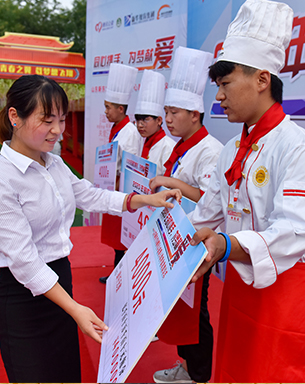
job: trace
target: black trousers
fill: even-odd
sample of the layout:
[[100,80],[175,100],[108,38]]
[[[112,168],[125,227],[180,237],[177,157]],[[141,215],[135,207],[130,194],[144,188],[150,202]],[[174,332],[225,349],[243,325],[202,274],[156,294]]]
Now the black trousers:
[[208,291],[211,268],[204,276],[202,289],[201,304],[199,322],[199,344],[183,345],[177,347],[178,355],[186,361],[188,369],[188,373],[193,381],[203,383],[209,381],[211,377],[213,345],[213,329],[210,323],[210,318],[207,305],[208,299]]
[[[63,310],[43,295],[33,297],[31,292],[15,279],[8,268],[0,268],[0,348],[4,364],[10,382],[81,382],[80,361],[79,347],[77,326],[74,320]],[[72,297],[72,279],[69,258],[64,258],[48,264],[59,276],[59,282]]]
[[125,251],[123,250],[115,250],[115,252],[114,267],[115,267],[119,264],[120,260],[124,257],[125,253]]

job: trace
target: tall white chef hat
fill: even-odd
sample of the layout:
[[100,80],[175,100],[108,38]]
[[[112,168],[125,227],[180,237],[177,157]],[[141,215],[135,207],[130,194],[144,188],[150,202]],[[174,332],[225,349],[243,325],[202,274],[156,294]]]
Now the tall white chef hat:
[[165,82],[165,77],[161,73],[150,70],[144,69],[143,76],[141,82],[140,90],[138,95],[137,102],[135,110],[135,114],[149,115],[156,116],[162,116],[164,109]]
[[179,46],[175,52],[174,60],[168,87],[165,98],[165,106],[169,106],[186,109],[186,110],[204,112],[203,96],[208,75],[209,66],[211,66],[213,55],[210,53],[199,50]]
[[131,95],[132,88],[134,87],[138,70],[135,68],[126,65],[115,63],[111,63],[110,66],[107,87],[105,95],[105,100],[109,102],[118,104],[123,105],[128,105],[129,100]]
[[288,46],[290,41],[292,32],[293,12],[291,8],[286,4],[273,1],[263,0],[247,0],[241,7],[238,12],[236,17],[228,27],[227,35],[217,61],[228,61],[237,63],[260,69],[265,69],[277,76],[285,63],[285,50]]

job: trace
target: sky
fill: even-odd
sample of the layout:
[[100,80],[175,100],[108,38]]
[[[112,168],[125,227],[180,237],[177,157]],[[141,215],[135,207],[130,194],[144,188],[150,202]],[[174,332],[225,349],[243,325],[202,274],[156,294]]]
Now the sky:
[[60,4],[61,3],[63,7],[71,9],[72,8],[72,4],[73,0],[59,0]]

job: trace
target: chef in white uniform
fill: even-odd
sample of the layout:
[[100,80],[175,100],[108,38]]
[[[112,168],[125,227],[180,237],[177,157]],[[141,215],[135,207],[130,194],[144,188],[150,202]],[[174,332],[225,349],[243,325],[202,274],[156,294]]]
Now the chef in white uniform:
[[165,82],[165,78],[163,74],[150,70],[144,70],[135,110],[135,118],[137,123],[137,127],[140,134],[145,139],[141,153],[141,157],[145,158],[152,162],[157,164],[157,175],[163,175],[165,171],[164,164],[170,155],[176,142],[166,134],[162,127],[164,109]]
[[[215,382],[303,382],[305,378],[304,363],[305,321],[305,306],[304,302],[305,270],[304,258],[305,246],[305,132],[285,115],[281,106],[282,98],[282,82],[277,76],[285,62],[285,52],[291,37],[293,12],[286,4],[263,0],[247,0],[240,9],[235,19],[229,27],[222,51],[216,63],[210,68],[210,76],[219,87],[216,97],[220,102],[230,122],[244,122],[243,133],[228,142],[221,155],[205,196],[201,199],[192,215],[191,220],[198,231],[194,236],[194,244],[201,240],[205,242],[210,253],[195,276],[193,282],[216,262],[228,260],[221,312],[218,340]],[[219,234],[213,232],[220,225],[225,225],[225,233]]]
[[[210,135],[203,124],[204,108],[203,95],[208,75],[208,69],[212,61],[212,54],[191,48],[178,47],[176,51],[168,88],[165,97],[165,104],[166,124],[172,135],[181,138],[174,148],[170,156],[164,165],[166,170],[163,176],[158,176],[150,180],[150,187],[154,190],[160,185],[170,188],[179,188],[184,196],[196,202],[207,190],[211,175],[214,170],[223,146],[217,139]],[[211,271],[209,270],[201,281],[195,285],[194,308],[192,309],[180,299],[158,333],[159,339],[177,345],[178,355],[183,359],[182,363],[171,369],[162,370],[155,372],[153,378],[155,382],[208,382],[211,377],[213,342],[213,330],[209,320],[209,313],[207,308],[209,279]],[[184,318],[184,332],[181,332],[181,317]]]

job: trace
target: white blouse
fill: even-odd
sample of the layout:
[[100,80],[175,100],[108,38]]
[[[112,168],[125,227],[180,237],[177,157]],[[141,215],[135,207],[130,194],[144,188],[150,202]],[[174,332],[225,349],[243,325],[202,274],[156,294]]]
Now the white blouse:
[[17,280],[32,292],[34,296],[45,293],[54,286],[59,278],[46,263],[65,257],[71,253],[72,245],[70,238],[70,228],[73,222],[76,207],[91,212],[106,212],[116,215],[121,215],[125,194],[96,188],[87,180],[77,178],[64,163],[60,157],[49,153],[44,154],[45,167],[33,160],[15,151],[9,147],[9,142],[4,142],[0,155],[0,249],[0,267],[8,267]]

